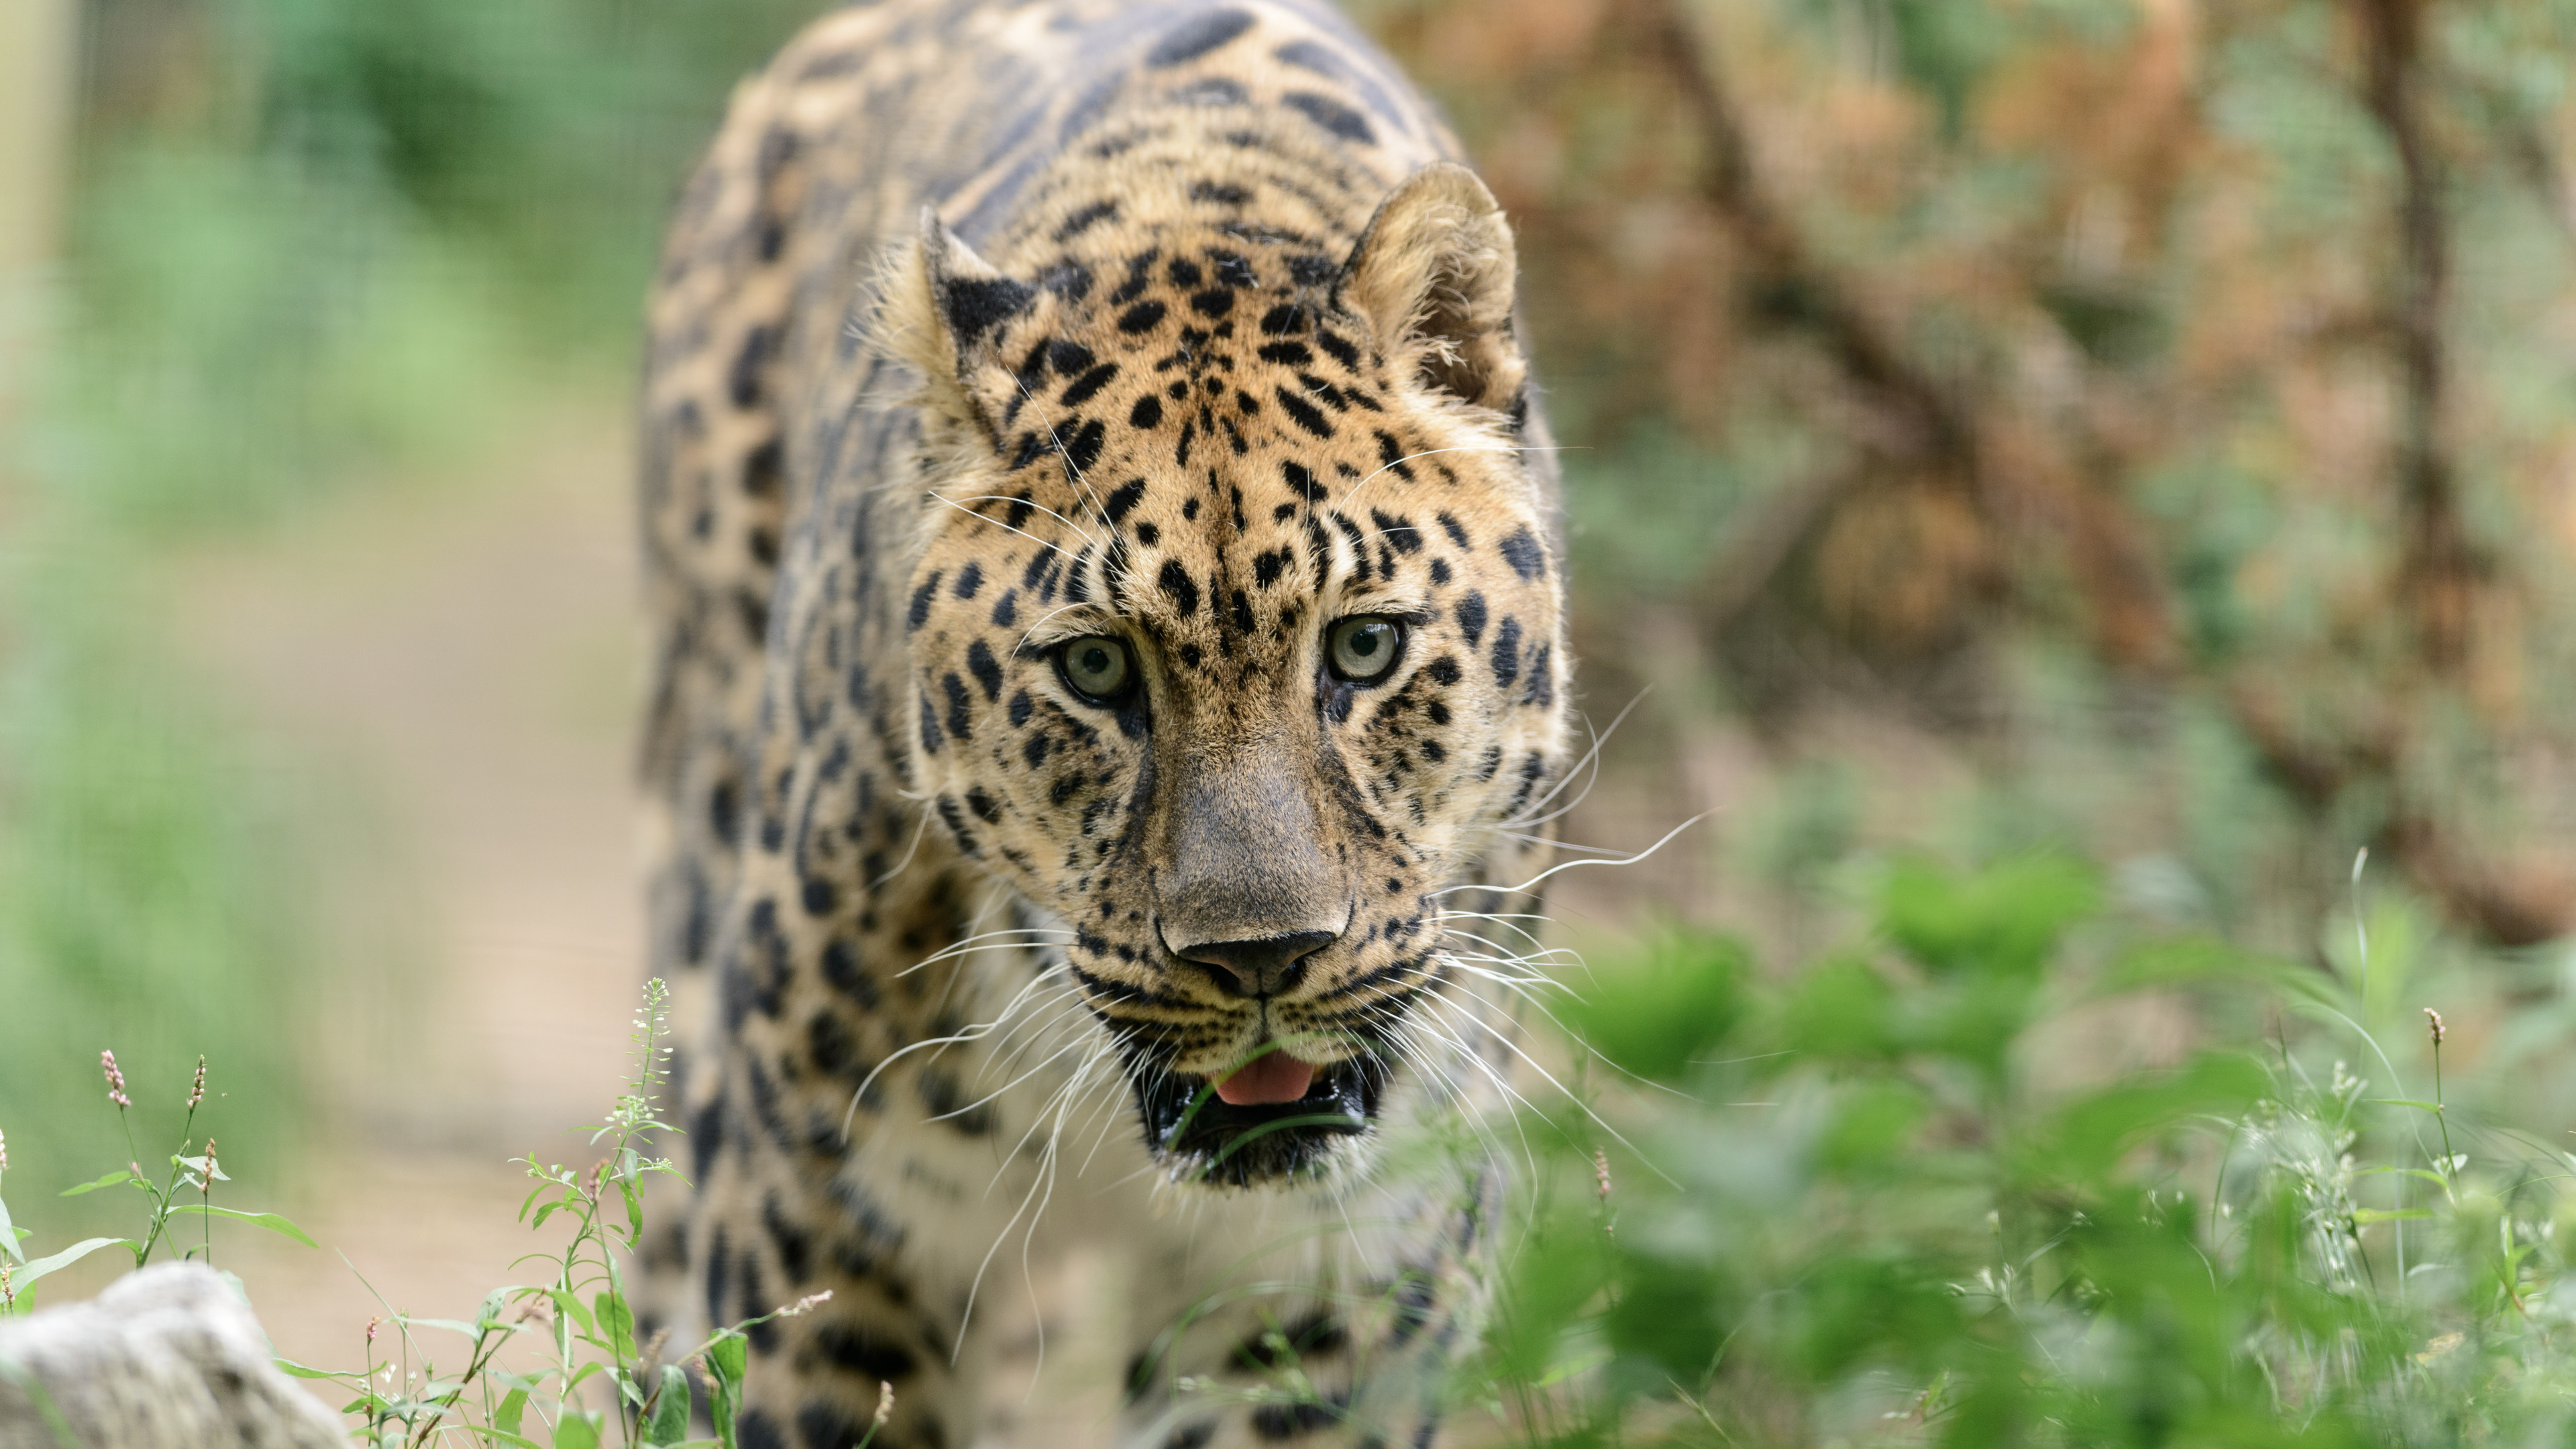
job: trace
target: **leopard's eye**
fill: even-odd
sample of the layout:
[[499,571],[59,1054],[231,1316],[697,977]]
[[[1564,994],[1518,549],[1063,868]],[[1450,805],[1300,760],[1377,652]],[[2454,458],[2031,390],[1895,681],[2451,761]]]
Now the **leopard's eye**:
[[1059,671],[1066,684],[1088,702],[1098,705],[1114,704],[1127,693],[1134,673],[1127,645],[1108,636],[1085,636],[1066,643],[1056,654]]
[[1336,676],[1354,683],[1369,683],[1383,677],[1391,670],[1401,650],[1403,631],[1400,622],[1380,616],[1362,615],[1343,619],[1332,625],[1326,640],[1330,667]]

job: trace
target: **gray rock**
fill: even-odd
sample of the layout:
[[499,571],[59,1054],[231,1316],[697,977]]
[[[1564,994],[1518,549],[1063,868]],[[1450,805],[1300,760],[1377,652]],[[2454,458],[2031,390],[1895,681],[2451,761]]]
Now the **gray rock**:
[[23,1319],[0,1319],[0,1449],[341,1449],[350,1442],[336,1417],[273,1365],[268,1339],[252,1312],[216,1272],[199,1264],[166,1264],[128,1275],[88,1302],[47,1309]]

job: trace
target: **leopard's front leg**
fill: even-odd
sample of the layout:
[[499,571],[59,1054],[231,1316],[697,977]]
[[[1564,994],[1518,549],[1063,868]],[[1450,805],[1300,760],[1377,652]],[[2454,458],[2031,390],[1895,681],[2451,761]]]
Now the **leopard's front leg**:
[[1430,1445],[1438,1441],[1449,1361],[1471,1340],[1482,1320],[1497,1176],[1472,1168],[1444,1189],[1427,1185],[1401,1195],[1363,1191],[1346,1202],[1314,1201],[1299,1214],[1269,1212],[1239,1254],[1213,1254],[1208,1223],[1141,1260],[1130,1320],[1137,1347],[1130,1361],[1127,1414],[1121,1442],[1137,1449],[1218,1449],[1287,1442],[1353,1446]]

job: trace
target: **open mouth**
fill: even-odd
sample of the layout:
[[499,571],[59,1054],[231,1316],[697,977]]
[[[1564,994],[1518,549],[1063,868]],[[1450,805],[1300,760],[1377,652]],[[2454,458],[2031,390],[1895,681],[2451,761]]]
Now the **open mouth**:
[[[1386,1065],[1370,1054],[1310,1069],[1274,1053],[1256,1061],[1219,1083],[1206,1078],[1132,1068],[1131,1073],[1149,1146],[1174,1170],[1175,1179],[1241,1187],[1312,1173],[1324,1165],[1336,1139],[1365,1135],[1373,1127],[1388,1074]],[[1308,1073],[1302,1092],[1286,1100],[1258,1100],[1281,1096],[1299,1073]]]

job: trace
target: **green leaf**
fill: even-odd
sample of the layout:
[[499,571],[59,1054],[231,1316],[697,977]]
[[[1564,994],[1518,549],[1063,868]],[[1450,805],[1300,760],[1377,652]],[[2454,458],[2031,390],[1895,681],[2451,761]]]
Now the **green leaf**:
[[2402,1220],[2423,1220],[2435,1218],[2434,1212],[2429,1209],[2416,1208],[2390,1210],[2370,1209],[2356,1209],[2353,1214],[2353,1221],[2358,1225],[2366,1225],[2385,1221]]
[[1586,995],[1569,1006],[1566,1018],[1587,1044],[1617,1066],[1640,1077],[1669,1081],[1686,1077],[1708,1047],[1728,1035],[1743,1015],[1743,981],[1749,969],[1750,954],[1741,943],[1723,937],[1703,937],[1664,942],[1641,968],[1615,974],[1605,973]]
[[714,1336],[705,1352],[708,1364],[721,1382],[728,1385],[740,1385],[746,1370],[748,1340],[743,1334],[724,1329]]
[[515,1437],[520,1433],[522,1420],[529,1401],[529,1392],[524,1388],[517,1388],[509,1391],[495,1411],[493,1417],[494,1428]]
[[545,1290],[548,1298],[553,1302],[560,1316],[577,1326],[585,1336],[595,1334],[593,1319],[590,1311],[575,1294],[561,1289],[550,1288]]
[[1920,859],[1901,860],[1891,868],[1880,893],[1880,925],[1900,950],[1938,976],[1988,975],[2025,979],[2035,977],[2063,931],[2099,909],[2099,883],[2094,871],[2066,857],[2043,853],[2012,858],[1964,877]]
[[13,1272],[13,1284],[21,1289],[54,1271],[67,1266],[102,1248],[120,1246],[132,1249],[135,1245],[132,1240],[100,1237],[82,1241],[60,1252],[27,1264],[24,1269]]
[[429,1327],[454,1332],[471,1340],[479,1340],[488,1330],[485,1326],[448,1319],[405,1316],[400,1321],[406,1327]]
[[21,1264],[26,1261],[19,1243],[20,1230],[15,1229],[4,1200],[0,1200],[0,1253],[4,1253],[11,1259]]
[[66,1190],[59,1195],[65,1197],[79,1196],[99,1189],[124,1183],[141,1181],[130,1169],[119,1168],[92,1181]]
[[600,1292],[594,1299],[594,1311],[606,1348],[621,1362],[633,1360],[637,1354],[633,1333],[633,1317],[622,1296],[613,1290]]
[[283,1357],[273,1357],[273,1362],[281,1371],[298,1378],[321,1380],[339,1379],[345,1376],[339,1372],[317,1369]]
[[596,1413],[578,1414],[567,1410],[556,1424],[552,1441],[554,1449],[599,1449],[602,1416]]
[[176,1206],[170,1210],[170,1216],[195,1215],[216,1217],[248,1223],[282,1235],[309,1247],[318,1248],[318,1244],[297,1226],[283,1216],[273,1213],[254,1213],[200,1203]]
[[686,1373],[677,1365],[665,1365],[662,1370],[660,1387],[651,1418],[644,1426],[644,1443],[655,1446],[677,1445],[687,1440],[692,1402]]

